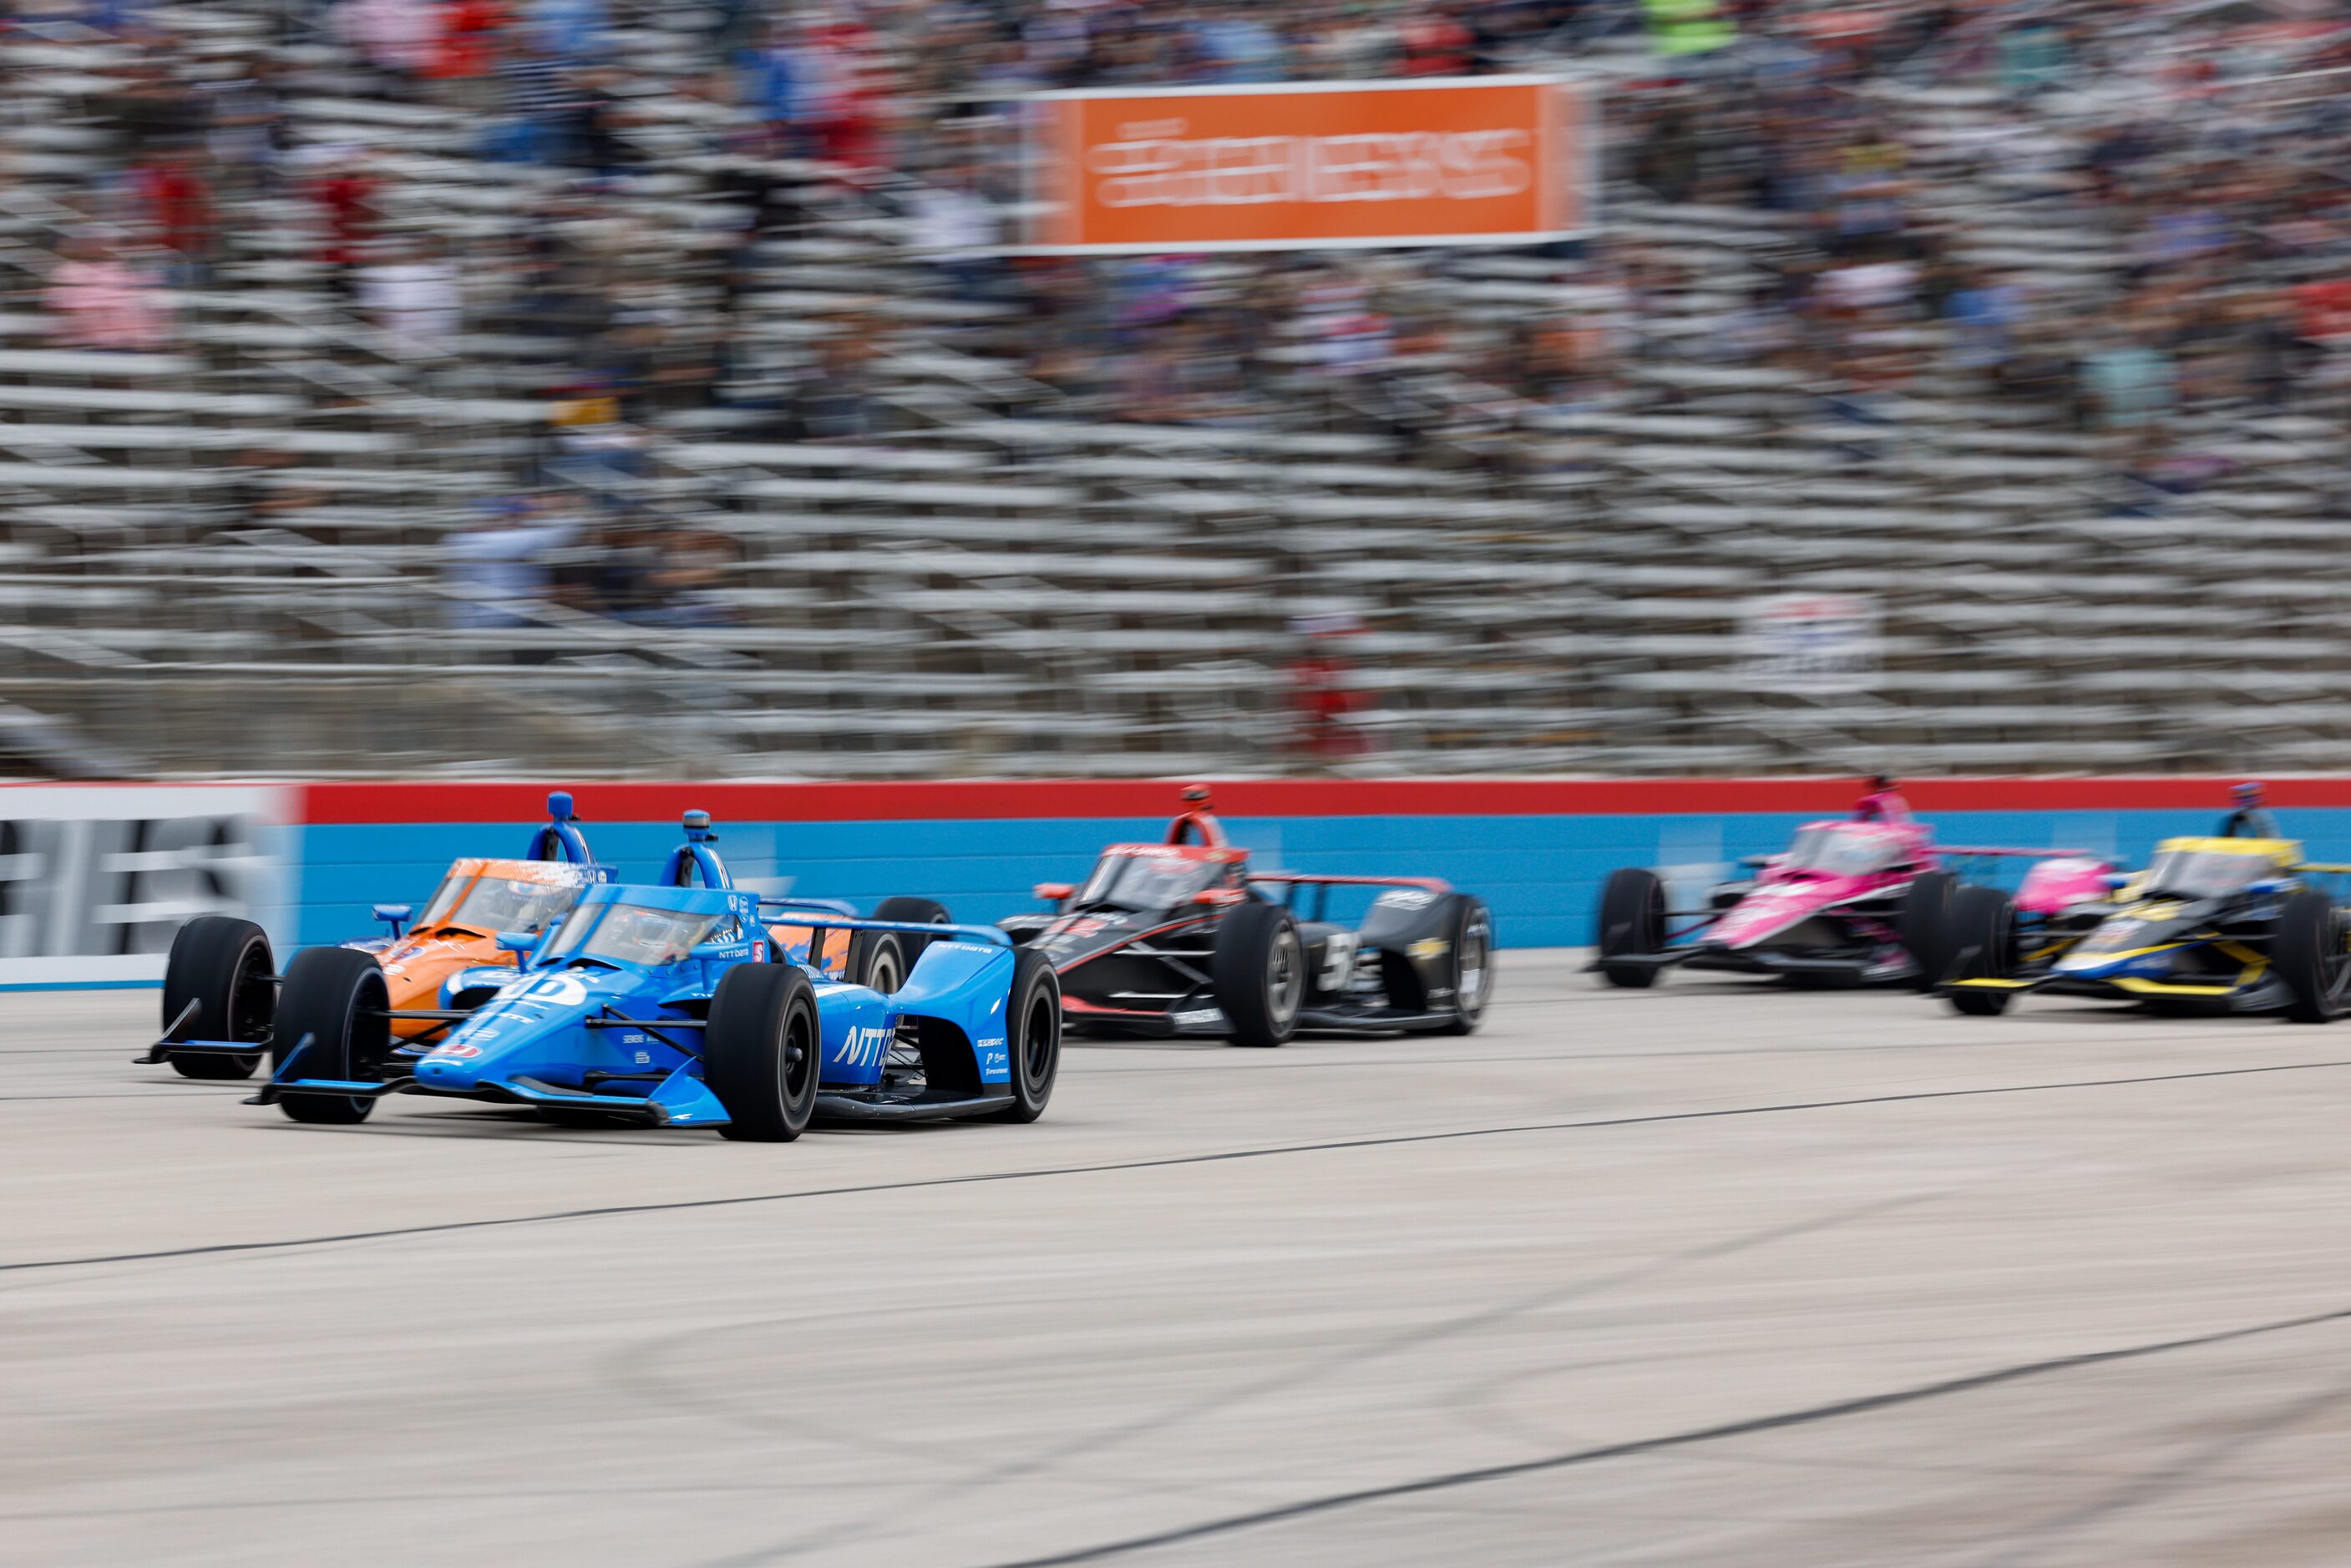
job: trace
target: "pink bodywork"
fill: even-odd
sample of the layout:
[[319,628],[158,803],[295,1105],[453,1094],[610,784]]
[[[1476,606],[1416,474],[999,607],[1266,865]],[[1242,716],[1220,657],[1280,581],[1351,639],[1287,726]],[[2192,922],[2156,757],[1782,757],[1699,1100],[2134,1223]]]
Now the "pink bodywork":
[[2069,856],[2046,859],[2033,866],[2023,878],[2013,904],[2020,912],[2050,915],[2081,903],[2105,899],[2111,892],[2107,879],[2114,867],[2096,857]]
[[[1903,814],[1887,814],[1878,821],[1831,820],[1804,824],[1798,836],[1825,830],[1865,859],[1870,846],[1884,845],[1883,868],[1850,874],[1789,865],[1789,854],[1775,857],[1758,871],[1755,886],[1702,935],[1706,943],[1734,949],[1755,947],[1814,916],[1848,904],[1898,895],[1920,870],[1941,869],[1931,827]],[[1961,857],[2034,857],[2039,861],[2026,875],[2015,902],[2020,912],[2053,913],[2070,905],[2105,897],[2107,862],[2077,852],[1969,847],[1941,851]]]
[[1847,903],[1879,897],[1905,887],[1913,877],[1912,865],[1936,866],[1931,830],[1907,816],[1888,822],[1825,821],[1804,824],[1798,834],[1831,829],[1842,838],[1895,843],[1905,852],[1894,859],[1896,868],[1846,875],[1788,866],[1786,854],[1775,857],[1758,871],[1756,888],[1745,895],[1705,935],[1706,941],[1732,949],[1752,947],[1816,914]]

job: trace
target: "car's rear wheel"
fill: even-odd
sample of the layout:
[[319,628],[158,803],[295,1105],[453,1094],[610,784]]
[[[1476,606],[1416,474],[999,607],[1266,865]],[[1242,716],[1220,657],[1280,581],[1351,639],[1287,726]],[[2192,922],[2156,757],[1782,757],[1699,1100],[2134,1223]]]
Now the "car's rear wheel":
[[1209,968],[1218,1006],[1227,1017],[1233,1044],[1262,1048],[1281,1046],[1295,1034],[1306,985],[1305,952],[1294,918],[1286,907],[1253,898],[1232,907],[1217,928]]
[[[2014,950],[2014,912],[2011,898],[1999,888],[1970,886],[1956,889],[1949,929],[1949,979],[2005,979],[2011,974]],[[2013,997],[2012,991],[1986,989],[1947,992],[1945,997],[1956,1012],[1971,1016],[1994,1016],[2005,1012]]]
[[1917,968],[1911,983],[1915,990],[1928,991],[1941,979],[1949,961],[1949,933],[1957,878],[1946,871],[1927,871],[1917,877],[1906,890],[1897,918],[1897,935]]
[[[852,935],[845,974],[850,981],[885,994],[893,993],[904,984],[921,954],[934,939],[912,932],[859,930]],[[931,899],[898,895],[881,901],[871,917],[874,919],[944,926],[951,923],[951,916],[944,906]]]
[[883,994],[894,993],[903,984],[911,968],[900,933],[860,930],[852,934],[844,975],[851,983],[862,985]]
[[1033,1122],[1043,1114],[1056,1081],[1062,1026],[1061,988],[1050,962],[1042,953],[1025,949],[1017,952],[1007,1012],[1009,1078],[1015,1103],[994,1114],[997,1119],[1023,1124]]
[[1598,945],[1603,976],[1613,986],[1645,990],[1656,984],[1663,970],[1653,964],[1609,961],[1657,953],[1665,943],[1666,903],[1663,884],[1654,872],[1643,867],[1625,867],[1613,872],[1604,889],[1599,909]]
[[[169,1053],[170,1064],[179,1075],[194,1080],[247,1079],[260,1064],[277,1009],[277,986],[272,952],[266,934],[252,921],[225,916],[199,916],[185,922],[175,935],[168,958],[162,994],[162,1024],[174,1039],[256,1043],[253,1054]],[[193,1002],[195,1010],[181,1020]]]
[[705,1035],[702,1075],[730,1119],[718,1129],[726,1138],[746,1141],[791,1141],[805,1131],[814,1112],[821,1065],[821,1041],[812,989],[805,973],[796,965],[747,963],[727,969],[714,993]]
[[1494,978],[1491,916],[1483,900],[1467,896],[1460,898],[1453,950],[1455,1016],[1438,1029],[1438,1033],[1458,1036],[1468,1035],[1478,1028],[1493,989]]
[[[272,1074],[346,1082],[379,1082],[391,1045],[387,986],[381,966],[372,955],[345,947],[314,948],[298,954],[287,970],[277,1003],[272,1049]],[[287,1116],[300,1123],[353,1126],[368,1118],[377,1096],[291,1093],[277,1100]]]
[[2351,986],[2351,937],[2343,913],[2323,891],[2306,888],[2287,898],[2271,941],[2271,964],[2289,993],[2286,1017],[2295,1023],[2324,1023],[2342,1015]]

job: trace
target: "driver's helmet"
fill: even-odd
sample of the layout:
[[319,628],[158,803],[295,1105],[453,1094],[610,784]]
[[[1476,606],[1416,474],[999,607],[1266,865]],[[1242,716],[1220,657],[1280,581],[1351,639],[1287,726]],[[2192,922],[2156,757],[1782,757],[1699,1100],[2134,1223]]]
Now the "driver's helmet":
[[2259,807],[2263,804],[2265,795],[2264,786],[2259,782],[2247,781],[2239,783],[2232,786],[2231,794],[2236,805],[2244,808]]
[[651,954],[667,940],[672,928],[672,919],[663,911],[635,909],[622,909],[614,918],[621,923],[611,936],[643,953]]

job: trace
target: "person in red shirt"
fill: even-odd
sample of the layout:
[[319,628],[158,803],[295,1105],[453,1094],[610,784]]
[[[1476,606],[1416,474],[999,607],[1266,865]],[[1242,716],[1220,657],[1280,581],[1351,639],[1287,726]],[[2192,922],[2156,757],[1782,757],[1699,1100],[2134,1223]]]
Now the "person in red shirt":
[[1347,719],[1364,706],[1364,693],[1351,682],[1354,665],[1342,649],[1340,639],[1362,629],[1351,616],[1302,617],[1296,627],[1308,634],[1308,647],[1288,670],[1291,701],[1301,718],[1300,747],[1310,759],[1327,762],[1359,755],[1369,749],[1364,736]]
[[451,100],[461,107],[479,108],[486,90],[483,86],[495,67],[499,35],[508,21],[498,0],[444,0],[439,16],[440,32],[424,74],[444,84]]
[[211,193],[191,151],[177,149],[137,170],[134,178],[162,244],[176,256],[187,282],[201,283],[208,265],[214,231]]
[[329,267],[335,287],[348,297],[356,294],[357,272],[374,225],[375,183],[356,153],[350,153],[335,163],[315,186],[313,193],[321,209],[327,235],[319,258]]

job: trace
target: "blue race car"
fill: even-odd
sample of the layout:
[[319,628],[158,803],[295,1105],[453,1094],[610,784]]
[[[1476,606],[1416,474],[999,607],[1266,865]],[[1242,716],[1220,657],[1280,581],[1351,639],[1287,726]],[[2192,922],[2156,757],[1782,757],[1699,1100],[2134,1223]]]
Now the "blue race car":
[[[1050,962],[993,928],[854,918],[722,885],[679,885],[720,869],[699,838],[674,854],[660,886],[592,886],[551,933],[501,936],[523,962],[477,1010],[451,1016],[452,1030],[435,1044],[392,1037],[381,970],[370,955],[341,947],[307,950],[289,965],[277,1002],[271,1079],[248,1104],[277,1104],[297,1122],[350,1125],[365,1120],[381,1096],[400,1091],[529,1106],[558,1121],[716,1128],[726,1137],[769,1142],[794,1139],[818,1116],[854,1122],[985,1117],[1026,1123],[1042,1115],[1057,1075],[1062,1001]],[[831,978],[783,949],[767,922],[778,917],[811,932],[885,933],[918,950],[903,981],[891,992]]]

